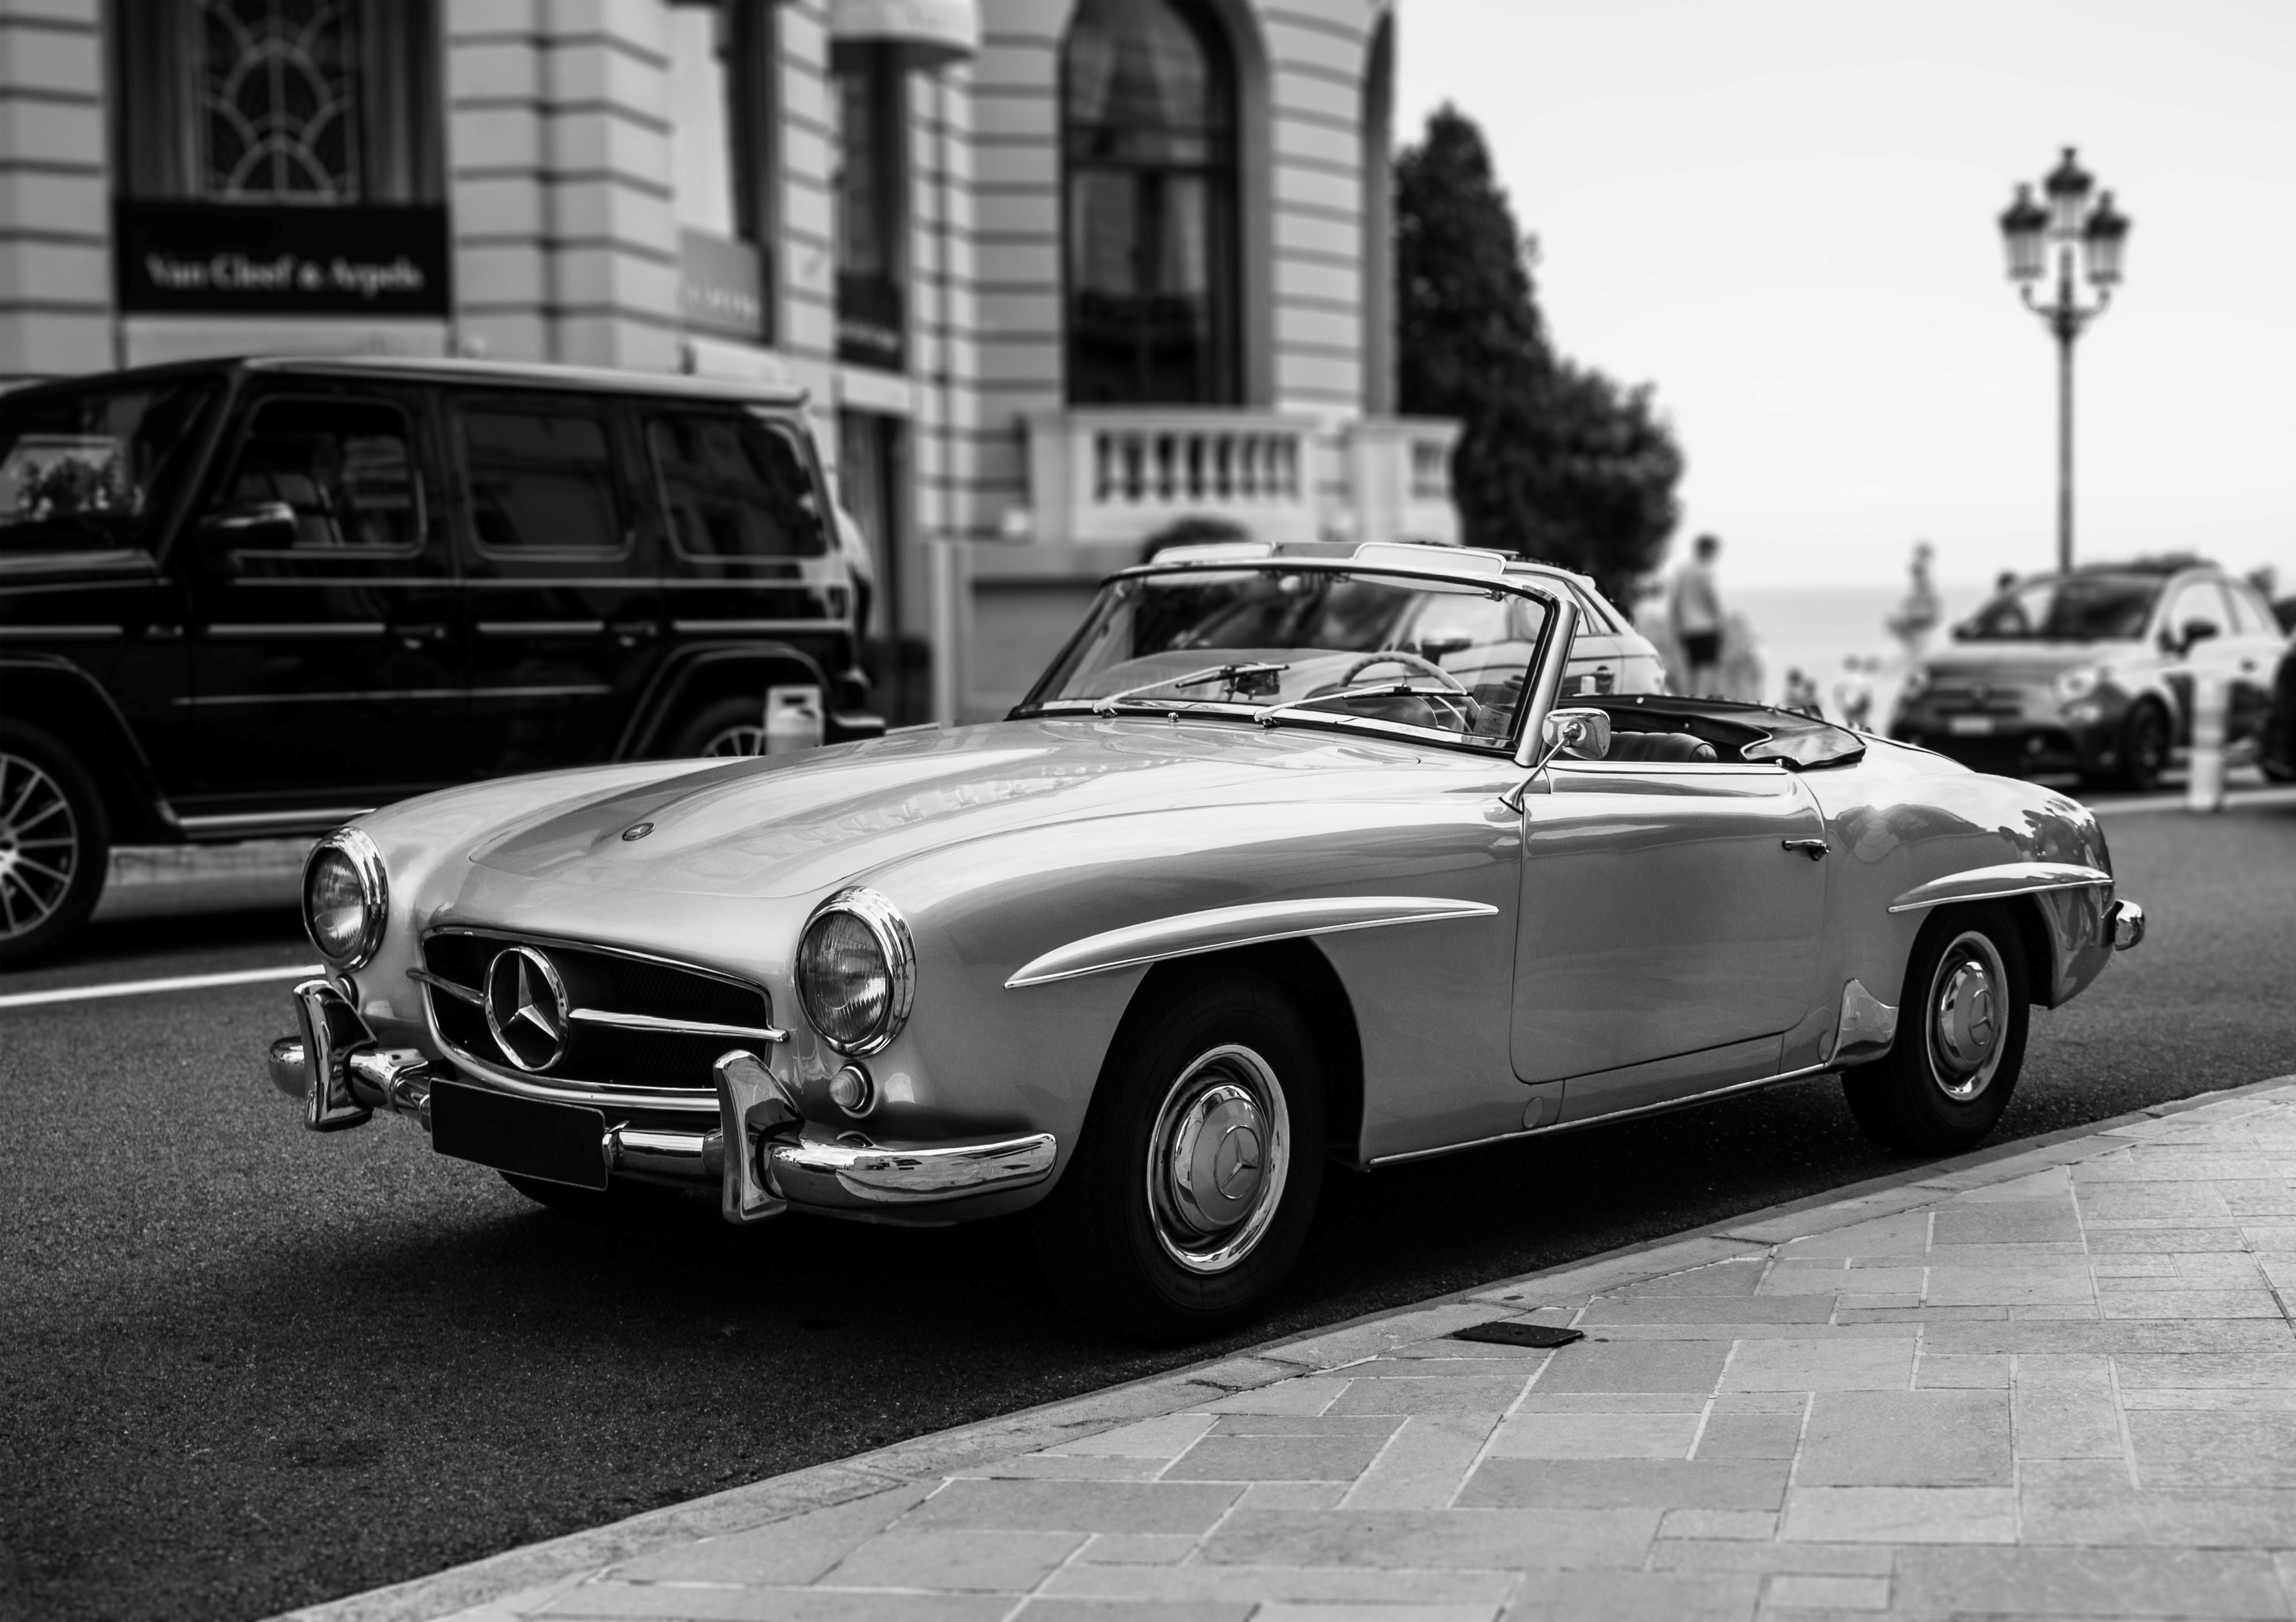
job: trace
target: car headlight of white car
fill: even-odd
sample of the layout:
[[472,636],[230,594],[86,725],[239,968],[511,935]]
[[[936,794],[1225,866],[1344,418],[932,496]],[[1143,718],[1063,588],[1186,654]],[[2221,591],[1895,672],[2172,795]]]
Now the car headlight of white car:
[[321,839],[307,860],[302,885],[302,906],[307,934],[322,956],[338,970],[363,967],[380,947],[388,921],[389,899],[388,880],[381,852],[372,839],[358,828],[343,828]]
[[796,966],[797,990],[808,1019],[824,1041],[842,1054],[860,1056],[880,1052],[897,1037],[911,1009],[915,983],[914,950],[904,918],[887,897],[858,886],[836,893],[814,910],[801,935]]
[[2059,673],[2051,684],[2054,696],[2060,704],[2069,704],[2091,696],[2106,679],[2107,671],[2098,665],[2078,665]]

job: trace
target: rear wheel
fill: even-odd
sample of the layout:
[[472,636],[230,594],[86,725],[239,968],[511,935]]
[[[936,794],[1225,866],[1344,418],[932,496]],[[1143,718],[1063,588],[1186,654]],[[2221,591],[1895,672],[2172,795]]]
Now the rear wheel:
[[1922,931],[1908,964],[1895,1045],[1884,1058],[1845,1074],[1843,1087],[1852,1114],[1866,1134],[1886,1147],[1915,1153],[1950,1154],[1972,1149],[1991,1132],[2005,1108],[2021,1067],[2030,1017],[2028,971],[2019,932],[2004,909],[1956,908],[1934,914]]
[[715,702],[694,713],[678,731],[668,752],[673,758],[692,757],[730,758],[757,756],[765,753],[762,696],[755,698],[730,697]]
[[1200,984],[1176,998],[1128,1054],[1111,1058],[1078,1143],[1059,1186],[1036,1214],[1039,1256],[1053,1288],[1083,1313],[1126,1338],[1164,1343],[1201,1338],[1236,1326],[1260,1310],[1288,1272],[1305,1239],[1320,1191],[1324,1149],[1324,1083],[1314,1042],[1297,1009],[1271,984],[1255,978]]
[[0,722],[0,971],[21,967],[51,951],[84,922],[102,892],[108,863],[110,829],[94,781],[69,750],[45,731],[18,723]]

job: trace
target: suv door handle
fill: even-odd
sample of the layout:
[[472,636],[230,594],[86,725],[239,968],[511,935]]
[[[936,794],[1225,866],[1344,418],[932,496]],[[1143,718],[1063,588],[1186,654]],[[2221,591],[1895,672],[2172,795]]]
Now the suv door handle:
[[393,634],[406,652],[420,652],[426,645],[444,641],[447,629],[442,624],[408,624],[394,628]]
[[610,623],[606,628],[620,646],[625,648],[633,647],[640,639],[651,639],[659,636],[660,628],[657,621],[646,620]]
[[1830,848],[1828,842],[1821,838],[1805,838],[1801,839],[1784,839],[1781,841],[1782,848],[1788,852],[1798,852],[1807,854],[1813,861],[1822,860],[1828,854]]

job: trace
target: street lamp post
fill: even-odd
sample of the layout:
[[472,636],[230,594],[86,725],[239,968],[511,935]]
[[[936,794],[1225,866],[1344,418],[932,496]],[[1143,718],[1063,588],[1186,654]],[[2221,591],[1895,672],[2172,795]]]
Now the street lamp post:
[[[2075,342],[2088,325],[2109,307],[2112,289],[2121,279],[2122,251],[2131,221],[2114,208],[2112,193],[2104,192],[2090,202],[2094,180],[2076,161],[2075,148],[2066,147],[2060,162],[2041,182],[2046,206],[2035,201],[2030,185],[2019,184],[2013,203],[1998,218],[2008,258],[2008,273],[2027,308],[2038,315],[2057,341],[2059,354],[2058,562],[2060,572],[2070,572],[2073,562],[2073,357]],[[2094,304],[2082,304],[2076,287],[2076,255],[2085,262],[2087,277],[2096,294]],[[2054,301],[2045,303],[2035,297],[2035,287],[2046,277],[2054,257],[2058,277]]]

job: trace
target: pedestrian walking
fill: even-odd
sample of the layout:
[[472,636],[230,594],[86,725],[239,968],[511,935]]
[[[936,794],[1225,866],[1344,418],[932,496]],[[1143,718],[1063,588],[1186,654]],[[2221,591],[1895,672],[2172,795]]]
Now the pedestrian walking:
[[1714,696],[1718,690],[1724,617],[1713,566],[1720,548],[1719,539],[1710,533],[1696,537],[1692,556],[1675,575],[1669,598],[1669,627],[1686,663],[1686,690],[1693,696]]
[[1817,683],[1795,666],[1788,670],[1784,678],[1784,708],[1819,720],[1825,719]]

